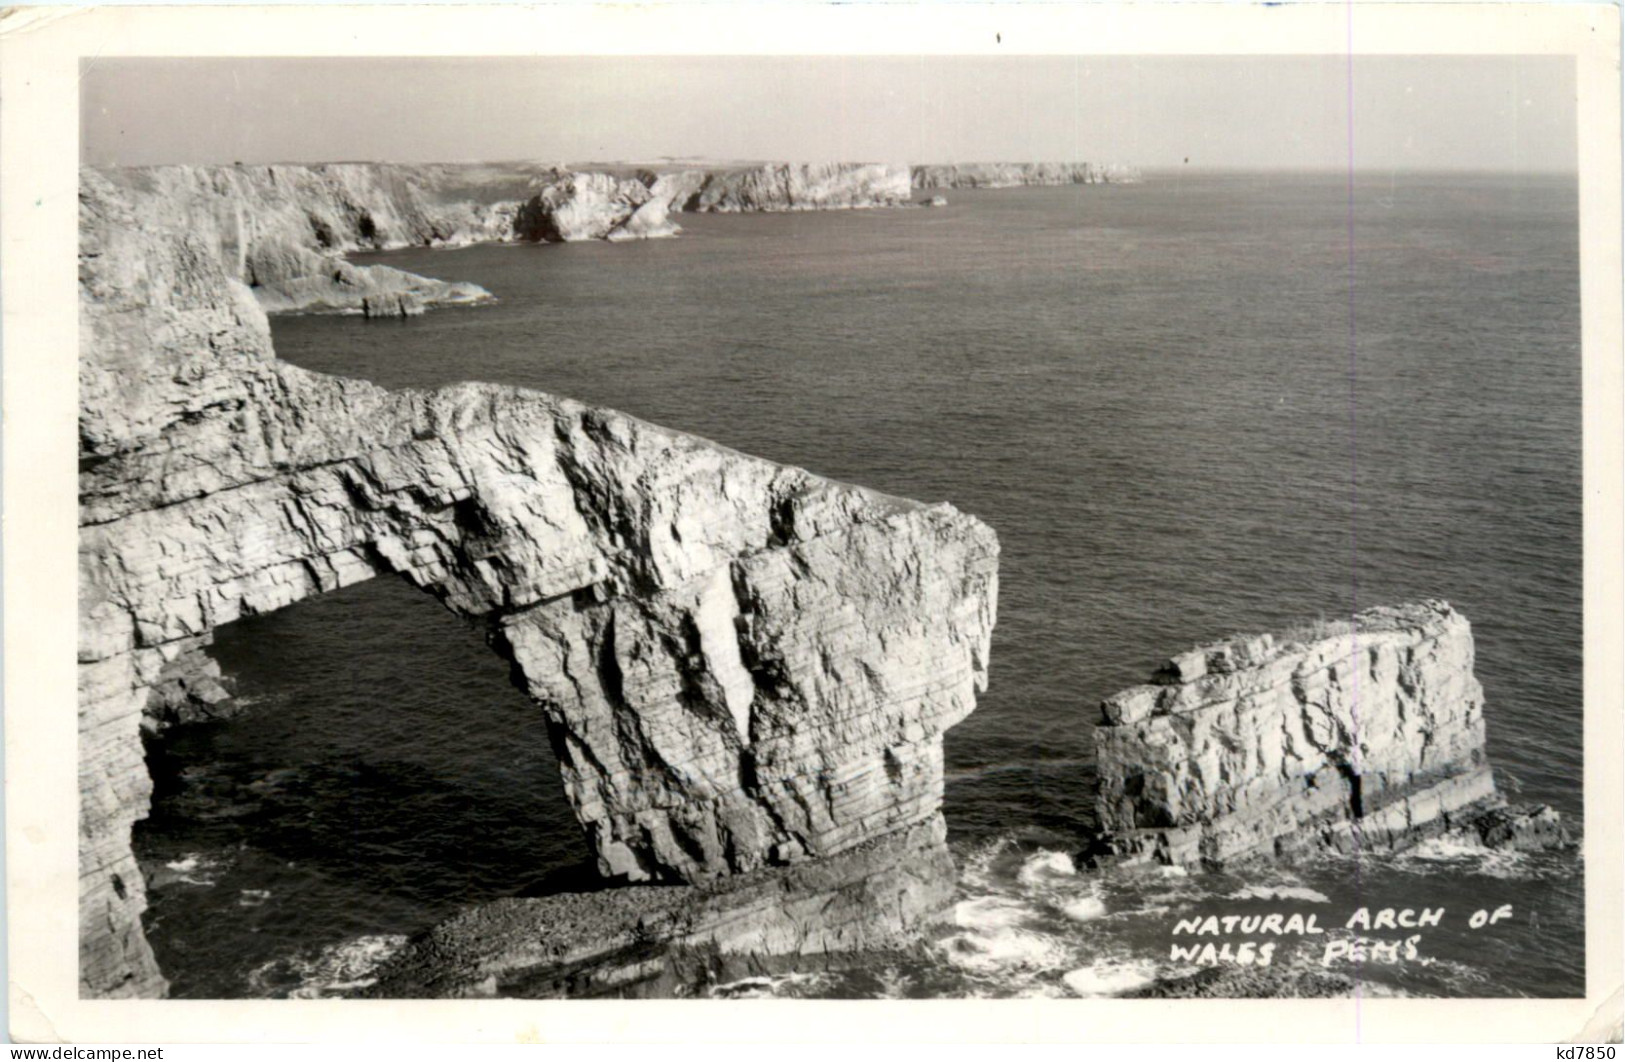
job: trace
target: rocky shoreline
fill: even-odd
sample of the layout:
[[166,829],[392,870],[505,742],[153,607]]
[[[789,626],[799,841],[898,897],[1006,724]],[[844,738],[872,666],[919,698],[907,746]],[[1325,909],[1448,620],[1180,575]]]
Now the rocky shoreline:
[[1443,833],[1471,830],[1483,840],[1510,846],[1561,843],[1555,812],[1541,808],[1509,810],[1498,795],[1486,754],[1483,692],[1474,673],[1474,646],[1469,623],[1446,602],[1369,609],[1347,622],[1315,625],[1283,634],[1234,638],[1176,655],[1147,683],[1105,700],[1096,737],[1100,789],[1097,809],[1102,831],[1089,852],[1091,860],[1218,866],[1259,854],[1282,856],[1316,848],[1348,853],[1391,851]]
[[1130,169],[1082,164],[991,164],[949,167],[851,163],[617,167],[581,169],[529,164],[483,165],[350,164],[86,169],[85,180],[96,182],[141,212],[165,213],[181,202],[218,246],[227,273],[247,286],[266,313],[352,313],[374,318],[411,317],[435,307],[479,304],[493,297],[478,285],[424,277],[381,264],[361,266],[344,260],[347,254],[418,247],[456,247],[492,242],[624,241],[676,236],[681,230],[673,216],[682,213],[760,213],[901,207],[911,205],[915,189],[1120,182],[1138,179]]

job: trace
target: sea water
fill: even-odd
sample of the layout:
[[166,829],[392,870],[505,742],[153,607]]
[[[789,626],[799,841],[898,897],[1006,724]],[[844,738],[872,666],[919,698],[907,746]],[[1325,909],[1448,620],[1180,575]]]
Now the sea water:
[[[1101,877],[1078,873],[1069,856],[1091,819],[1092,729],[1102,697],[1143,679],[1168,654],[1214,638],[1426,597],[1447,598],[1472,621],[1496,778],[1512,799],[1551,802],[1579,829],[1582,784],[1580,374],[1576,185],[1572,178],[1456,175],[1358,177],[1160,174],[1132,185],[947,192],[948,208],[682,218],[678,240],[400,252],[357,259],[487,286],[500,301],[398,323],[337,316],[274,320],[277,353],[300,366],[408,388],[477,379],[534,388],[612,407],[755,454],[914,499],[951,502],[996,529],[1004,551],[990,685],[974,714],[947,734],[947,822],[963,871],[956,905],[920,950],[882,967],[730,985],[723,995],[1115,995],[1190,968],[1169,958],[1178,922],[1195,914],[1315,913],[1326,936],[1282,941],[1274,965],[1352,974],[1369,994],[1576,996],[1584,987],[1582,868],[1577,857],[1491,853],[1439,845],[1357,864],[1330,857],[1236,875],[1157,871]],[[472,630],[399,580],[378,580],[220,630],[216,652],[250,709],[239,720],[177,732],[154,756],[159,795],[136,843],[154,886],[147,930],[178,996],[345,994],[404,939],[473,901],[589,885],[587,849],[564,801],[540,718]],[[1416,961],[1321,965],[1325,945],[1359,908],[1445,907],[1445,926],[1423,932]],[[1470,917],[1505,906],[1514,915],[1473,930]]]

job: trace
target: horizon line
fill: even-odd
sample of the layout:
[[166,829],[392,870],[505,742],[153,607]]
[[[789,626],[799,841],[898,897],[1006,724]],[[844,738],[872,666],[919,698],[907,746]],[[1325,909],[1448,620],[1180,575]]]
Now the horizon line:
[[782,165],[899,165],[908,167],[1014,165],[1090,166],[1162,175],[1226,173],[1269,173],[1315,175],[1379,174],[1450,174],[1579,176],[1579,166],[1536,166],[1499,168],[1463,165],[1396,166],[1375,164],[1351,167],[1334,164],[1319,165],[1222,163],[1196,164],[1171,162],[1147,164],[1113,161],[1042,159],[987,159],[921,162],[874,159],[716,159],[693,156],[661,156],[651,159],[550,160],[538,158],[508,158],[405,160],[380,158],[138,162],[133,163],[80,161],[81,168],[132,169],[162,167],[339,166],[348,165],[411,166],[470,166],[517,165],[580,169],[591,166],[618,167],[682,165],[695,168]]

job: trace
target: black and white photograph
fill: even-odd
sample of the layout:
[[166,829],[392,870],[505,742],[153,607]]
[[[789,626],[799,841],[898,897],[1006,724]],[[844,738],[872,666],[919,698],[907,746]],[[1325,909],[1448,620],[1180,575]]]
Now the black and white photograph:
[[[1587,364],[1621,360],[1583,327],[1581,63],[1553,46],[1518,52],[1057,50],[1023,22],[941,10],[977,49],[796,54],[794,45],[612,54],[93,54],[78,59],[73,315],[77,436],[75,564],[73,697],[25,707],[73,718],[75,909],[79,1001],[625,1000],[928,1001],[1587,1000],[1619,978],[1588,963],[1588,919],[1617,924],[1619,895],[1587,895],[1595,852],[1618,858],[1619,811],[1586,799],[1619,750],[1588,748],[1588,717],[1619,714],[1619,689],[1594,686],[1596,548],[1619,553],[1618,529],[1591,531]],[[1368,5],[1334,5],[1352,43]]]

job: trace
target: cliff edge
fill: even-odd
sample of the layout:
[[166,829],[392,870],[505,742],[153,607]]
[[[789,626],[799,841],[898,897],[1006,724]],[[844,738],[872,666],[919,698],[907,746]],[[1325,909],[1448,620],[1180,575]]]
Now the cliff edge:
[[415,316],[426,308],[487,302],[493,295],[478,285],[427,278],[383,264],[357,265],[345,255],[418,247],[454,247],[487,242],[621,241],[676,236],[681,230],[671,216],[682,211],[724,213],[850,209],[898,206],[910,202],[910,170],[901,164],[781,163],[703,168],[615,167],[580,169],[530,164],[437,164],[341,163],[313,165],[135,167],[85,170],[85,178],[164,230],[175,231],[184,220],[203,241],[219,248],[219,262],[228,276],[244,284],[267,313],[362,313],[369,317]]
[[454,239],[405,187],[385,204],[346,191],[339,212],[332,173],[308,204],[291,174],[266,174],[267,191],[288,206],[261,216],[203,171],[147,171],[118,180],[85,170],[80,191],[80,979],[84,996],[159,996],[167,987],[140,927],[146,892],[129,840],[151,797],[140,732],[171,716],[175,690],[211,670],[203,654],[217,626],[377,575],[398,574],[486,626],[495,658],[537,702],[537,740],[552,744],[585,840],[610,880],[703,884],[715,898],[731,880],[774,880],[774,909],[785,907],[784,875],[832,867],[831,900],[815,913],[831,931],[692,931],[740,947],[848,947],[914,927],[945,901],[954,881],[941,818],[943,731],[968,714],[985,682],[997,587],[997,539],[987,527],[947,505],[921,505],[823,479],[620,414],[540,393],[480,384],[401,392],[302,370],[274,358],[264,308],[269,250],[300,239],[324,213],[336,247],[365,228],[373,241]]

